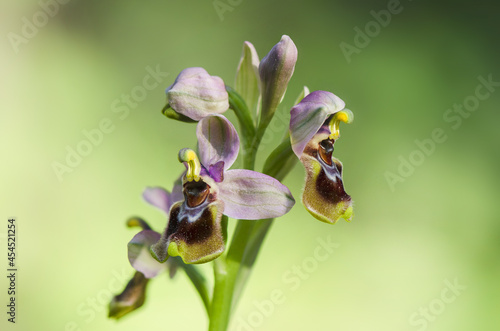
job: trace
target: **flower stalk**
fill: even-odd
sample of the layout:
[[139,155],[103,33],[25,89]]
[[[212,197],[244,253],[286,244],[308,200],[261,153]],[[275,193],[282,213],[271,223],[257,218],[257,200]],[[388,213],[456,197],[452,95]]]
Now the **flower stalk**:
[[[335,141],[340,138],[340,122],[349,123],[353,120],[352,112],[346,109],[343,101],[332,93],[321,91],[310,92],[304,86],[291,110],[290,129],[283,140],[266,159],[262,173],[255,171],[255,163],[262,138],[285,94],[297,60],[297,49],[290,37],[284,36],[261,61],[253,45],[245,41],[236,76],[235,89],[225,84],[220,77],[212,76],[203,68],[187,68],[180,73],[173,84],[166,89],[167,103],[161,112],[168,118],[188,123],[196,123],[197,149],[181,148],[177,158],[186,168],[170,192],[160,187],[148,187],[143,194],[144,200],[162,211],[167,217],[167,225],[162,233],[156,232],[141,218],[131,218],[127,225],[142,228],[128,244],[128,258],[136,273],[124,292],[114,298],[110,305],[110,317],[119,318],[141,307],[145,301],[146,284],[166,269],[172,278],[178,268],[183,269],[198,293],[209,317],[209,331],[226,331],[265,239],[275,219],[289,212],[295,201],[289,189],[281,183],[300,159],[306,170],[306,187],[302,195],[302,201],[309,212],[316,218],[332,225],[340,218],[350,220],[352,216],[352,201],[343,188],[342,165],[333,155]],[[205,276],[192,264],[205,263],[213,261],[214,287],[210,292]],[[239,133],[223,113],[229,109],[233,109],[239,124]],[[227,222],[236,219],[237,223],[228,245]],[[243,169],[230,169],[236,160],[241,149]]]

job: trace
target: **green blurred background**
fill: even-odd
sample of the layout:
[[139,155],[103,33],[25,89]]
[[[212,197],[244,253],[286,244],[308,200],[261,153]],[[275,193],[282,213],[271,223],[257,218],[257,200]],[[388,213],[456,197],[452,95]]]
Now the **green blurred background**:
[[[106,317],[108,297],[122,288],[133,272],[127,261],[126,245],[136,231],[125,228],[125,220],[132,215],[144,216],[158,232],[165,226],[165,217],[140,199],[145,186],[160,185],[169,189],[183,167],[175,160],[178,149],[195,145],[194,126],[168,120],[159,113],[165,102],[164,90],[184,67],[201,66],[232,85],[243,41],[251,41],[262,58],[284,33],[291,36],[299,50],[299,59],[285,99],[279,110],[285,119],[301,86],[331,91],[340,96],[356,116],[354,124],[342,127],[342,138],[336,145],[336,155],[344,164],[344,183],[355,202],[354,220],[330,226],[312,219],[300,203],[273,225],[230,330],[487,330],[500,330],[500,297],[499,140],[500,88],[490,93],[456,128],[443,118],[448,109],[474,95],[480,76],[500,82],[498,4],[491,1],[401,1],[402,10],[363,47],[347,61],[339,45],[343,42],[355,46],[356,27],[362,30],[374,19],[370,11],[388,10],[388,1],[222,1],[228,11],[218,13],[212,1],[166,1],[70,0],[30,38],[13,48],[11,33],[21,35],[23,25],[42,9],[38,1],[2,1],[0,13],[1,39],[0,121],[1,143],[0,231],[2,270],[6,268],[7,217],[18,217],[18,321],[14,327],[6,322],[6,277],[0,281],[1,330],[126,330],[205,330],[208,324],[200,300],[182,272],[172,281],[163,275],[151,283],[145,307],[117,322]],[[68,147],[75,148],[85,138],[83,130],[93,130],[103,118],[109,118],[115,128],[81,163],[59,181],[53,169],[53,162],[65,162]],[[417,148],[415,141],[429,139],[434,128],[441,128],[448,138],[391,188],[386,178],[388,171],[399,176],[400,156],[407,160]],[[148,66],[170,74],[122,119],[111,105],[144,81]],[[340,246],[312,269],[310,264],[319,240],[329,238]],[[299,202],[305,174],[299,164],[285,180]],[[254,305],[268,300],[277,288],[286,298],[264,317]],[[295,287],[282,278],[304,263],[310,268]],[[282,132],[270,131],[263,149],[268,153],[282,137]],[[446,281],[466,287],[450,293]],[[212,278],[210,266],[205,266],[208,278]]]

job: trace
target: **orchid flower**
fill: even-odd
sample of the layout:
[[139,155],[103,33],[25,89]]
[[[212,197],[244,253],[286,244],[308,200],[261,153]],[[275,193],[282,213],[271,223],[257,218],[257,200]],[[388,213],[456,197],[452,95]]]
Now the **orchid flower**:
[[273,178],[255,171],[240,169],[229,169],[236,159],[239,151],[239,137],[233,125],[223,115],[213,115],[201,119],[197,127],[199,157],[193,150],[185,148],[179,152],[179,161],[185,163],[187,170],[183,180],[183,188],[184,200],[176,203],[171,207],[168,224],[160,240],[151,247],[152,254],[158,261],[163,262],[170,256],[180,256],[185,263],[204,263],[217,258],[225,249],[222,220],[223,214],[229,217],[241,219],[254,220],[278,217],[287,213],[294,204],[294,200],[288,188]]
[[[118,319],[139,308],[144,304],[147,286],[150,280],[158,275],[165,270],[168,270],[170,279],[174,277],[179,267],[182,267],[191,279],[196,277],[199,282],[203,282],[203,277],[200,277],[195,270],[190,269],[177,258],[170,259],[165,263],[161,263],[152,257],[150,250],[151,245],[155,244],[161,238],[161,234],[153,230],[146,221],[138,217],[133,217],[127,221],[127,227],[139,227],[143,230],[136,234],[128,244],[128,258],[131,265],[136,271],[133,277],[128,283],[122,293],[114,296],[109,305],[109,317]],[[174,203],[183,199],[182,188],[182,180],[183,174],[175,182],[171,193],[160,187],[149,187],[144,190],[143,195],[144,200],[162,211],[168,215],[170,208]]]
[[[352,198],[345,192],[342,177],[342,163],[333,156],[334,144],[340,135],[339,122],[351,123],[353,115],[342,100],[330,92],[318,91],[310,93],[305,86],[291,111],[289,133],[264,160],[262,173],[254,171],[261,140],[284,98],[297,61],[297,48],[290,37],[283,35],[278,43],[260,61],[257,51],[250,42],[245,42],[237,69],[234,87],[227,86],[220,77],[210,75],[205,69],[196,67],[184,69],[166,90],[167,103],[161,112],[167,117],[185,122],[196,123],[197,149],[182,148],[178,154],[178,160],[185,165],[185,170],[170,192],[160,187],[148,187],[143,193],[144,200],[162,211],[167,217],[166,227],[161,234],[153,230],[143,220],[136,218],[129,221],[129,225],[143,228],[128,244],[128,258],[136,273],[122,293],[114,297],[109,306],[110,317],[119,318],[143,305],[148,282],[166,269],[173,274],[177,268],[182,268],[200,295],[209,316],[209,331],[226,331],[230,323],[230,318],[273,221],[291,210],[295,201],[289,189],[281,183],[299,159],[306,170],[305,187],[302,194],[302,201],[308,211],[316,218],[324,222],[334,224],[341,218],[350,221],[353,214]],[[212,261],[214,270],[213,292],[209,289],[201,268],[193,265]],[[227,224],[229,218],[238,219],[226,255]],[[233,110],[239,123],[240,135],[230,121],[222,114],[229,109]],[[240,137],[243,169],[231,169],[240,152]]]
[[[128,259],[133,268],[142,273],[147,278],[151,278],[156,277],[159,273],[168,268],[169,268],[171,278],[175,272],[175,264],[171,264],[167,265],[159,262],[152,257],[150,251],[150,246],[156,243],[161,238],[161,234],[152,230],[150,226],[143,220],[139,218],[132,218],[127,222],[127,226],[131,227],[135,226],[144,229],[136,234],[128,244]],[[144,200],[153,206],[161,210],[168,216],[170,209],[174,203],[183,200],[182,187],[182,180],[184,173],[175,181],[171,193],[161,187],[147,187],[142,194]]]
[[220,77],[214,76],[210,76],[205,69],[197,67],[191,67],[183,70],[177,77],[174,83],[166,89],[167,101],[167,105],[163,110],[164,114],[168,117],[179,119],[198,121],[207,116],[213,114],[220,114],[226,111],[229,107],[228,94],[223,81]]
[[338,97],[330,92],[322,91],[314,91],[308,95],[299,103],[291,109],[290,132],[291,143],[293,151],[300,160],[306,170],[306,181],[302,197],[302,201],[307,210],[316,218],[324,222],[334,224],[340,218],[350,221],[353,213],[352,198],[345,192],[342,180],[342,163],[332,155],[334,150],[334,143],[340,137],[339,122],[350,123],[353,119],[352,111],[345,109],[345,103]]

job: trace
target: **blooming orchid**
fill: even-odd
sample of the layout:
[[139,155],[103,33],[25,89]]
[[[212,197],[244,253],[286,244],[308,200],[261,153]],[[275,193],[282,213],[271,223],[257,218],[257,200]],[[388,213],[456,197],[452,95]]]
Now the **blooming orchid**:
[[[340,217],[350,221],[353,211],[351,197],[345,192],[342,179],[342,163],[333,156],[334,144],[339,137],[339,122],[351,123],[353,117],[352,112],[346,109],[343,101],[331,92],[302,90],[292,110],[288,134],[265,159],[262,173],[255,171],[255,162],[263,136],[283,101],[297,61],[297,48],[289,36],[285,35],[260,61],[256,48],[249,42],[245,42],[237,70],[234,89],[226,85],[220,77],[209,75],[205,69],[196,67],[184,69],[166,90],[167,103],[162,111],[167,117],[188,123],[196,122],[197,149],[181,148],[177,158],[187,168],[169,192],[160,187],[147,187],[143,194],[145,200],[162,211],[167,217],[167,224],[162,234],[152,230],[146,223],[137,218],[129,224],[143,227],[128,244],[128,258],[136,273],[123,292],[114,298],[110,305],[110,316],[118,318],[143,305],[146,286],[149,281],[167,268],[171,273],[181,267],[195,286],[204,304],[210,319],[209,329],[213,331],[227,331],[232,310],[237,302],[264,240],[274,219],[289,212],[295,201],[289,189],[281,182],[300,159],[306,170],[305,186],[301,201],[314,217],[328,223],[335,223]],[[214,289],[210,292],[197,264],[213,261],[214,271]],[[222,114],[230,109],[234,112],[239,124],[239,134],[231,122]],[[239,219],[232,236],[228,239],[227,226],[229,218]],[[242,169],[231,169],[241,149]]]
[[228,170],[237,158],[239,147],[239,137],[233,125],[223,115],[214,115],[203,118],[198,124],[197,131],[199,156],[191,149],[182,149],[179,153],[179,160],[188,167],[183,180],[184,201],[180,201],[171,206],[168,224],[161,238],[151,249],[154,256],[158,261],[163,262],[170,256],[180,256],[185,263],[204,263],[217,258],[225,249],[222,220],[222,214],[234,218],[251,220],[278,217],[288,212],[294,204],[294,200],[288,188],[272,177],[251,170],[241,169]]
[[339,126],[340,122],[350,123],[353,119],[352,111],[345,109],[345,102],[332,93],[324,91],[314,91],[306,96],[303,100],[291,109],[290,138],[293,151],[303,164],[306,171],[306,182],[302,197],[302,201],[307,210],[316,218],[327,223],[335,223],[340,217],[350,222],[353,210],[351,197],[345,192],[342,180],[342,163],[333,156],[334,144],[340,135]]

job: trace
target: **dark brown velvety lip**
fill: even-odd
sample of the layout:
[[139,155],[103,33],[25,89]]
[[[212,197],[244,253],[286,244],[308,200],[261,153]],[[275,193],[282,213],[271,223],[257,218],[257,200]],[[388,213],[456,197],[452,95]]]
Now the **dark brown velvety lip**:
[[210,238],[214,230],[214,222],[212,218],[212,213],[208,207],[203,210],[200,218],[193,222],[189,222],[187,216],[180,220],[178,218],[181,206],[172,209],[170,215],[170,220],[168,224],[167,237],[173,234],[176,238],[185,242],[189,245],[192,244],[200,243]]
[[[342,201],[348,201],[352,198],[345,192],[342,181],[338,175],[336,183],[328,177],[322,164],[322,168],[320,172],[316,181],[316,189],[318,193],[326,202],[334,204],[338,203]],[[332,171],[338,172],[338,169],[332,167]]]

